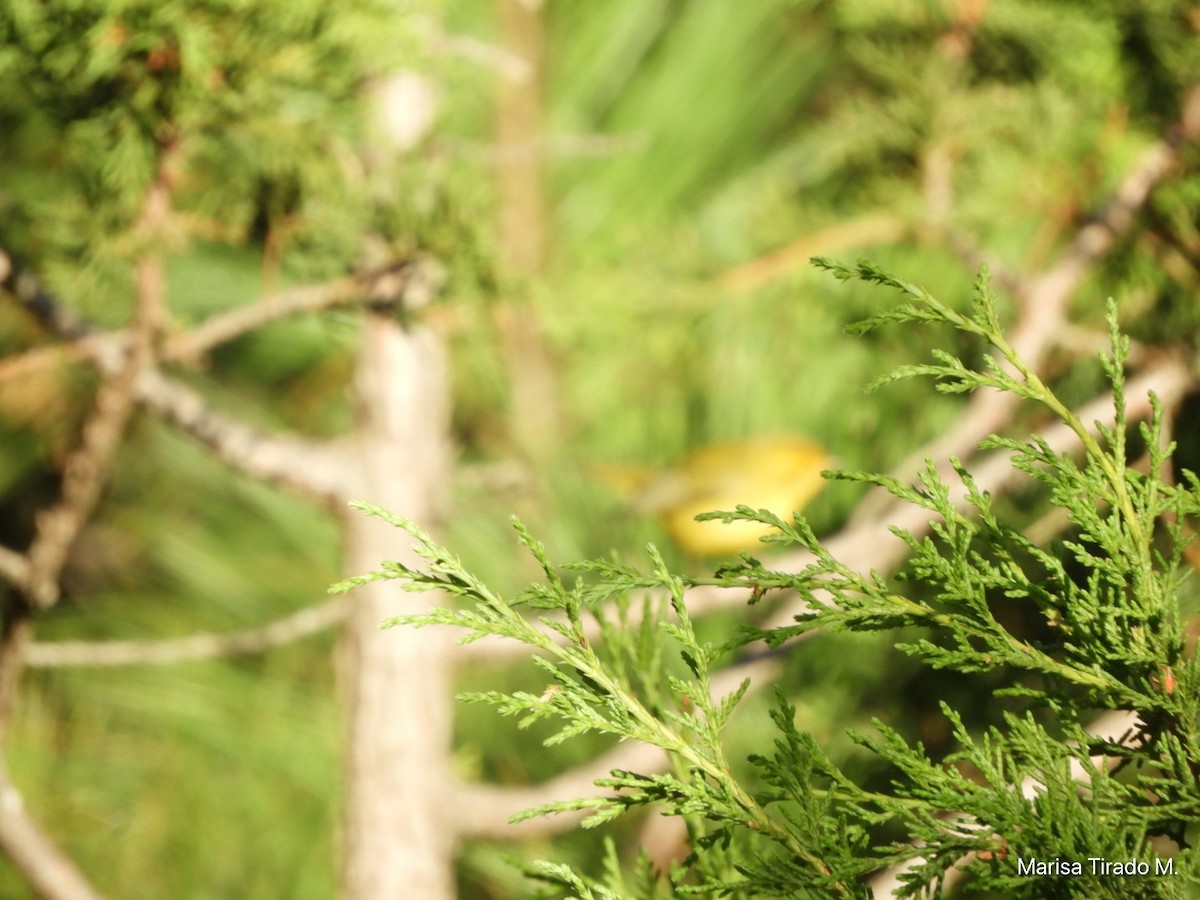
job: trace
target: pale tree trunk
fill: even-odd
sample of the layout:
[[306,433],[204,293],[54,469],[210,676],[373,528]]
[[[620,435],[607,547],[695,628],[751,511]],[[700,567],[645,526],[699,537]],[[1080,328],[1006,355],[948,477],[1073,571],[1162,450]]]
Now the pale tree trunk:
[[[425,611],[437,602],[437,595],[404,592],[393,582],[371,584],[355,591],[343,633],[340,663],[346,713],[346,806],[344,816],[342,893],[347,900],[391,900],[395,898],[437,899],[454,897],[454,835],[446,806],[452,731],[449,653],[453,637],[444,629],[379,628],[382,620],[401,613]],[[366,319],[355,384],[360,413],[355,461],[361,497],[428,527],[437,514],[449,458],[447,368],[441,339],[426,327],[403,328],[390,318],[371,315]],[[407,536],[379,520],[349,512],[345,530],[347,570],[353,575],[373,571],[386,559],[416,563]]]

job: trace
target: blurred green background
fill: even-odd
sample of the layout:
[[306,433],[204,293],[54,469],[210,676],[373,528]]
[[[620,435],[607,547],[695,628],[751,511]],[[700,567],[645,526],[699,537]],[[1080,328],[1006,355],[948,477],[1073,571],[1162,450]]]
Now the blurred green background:
[[[241,152],[251,173],[189,198],[187,212],[214,226],[173,254],[169,268],[171,312],[182,325],[256,300],[266,282],[291,283],[352,269],[369,219],[397,248],[435,253],[449,273],[445,295],[430,313],[447,332],[453,356],[456,473],[442,537],[481,577],[506,590],[534,575],[506,523],[516,511],[559,560],[610,553],[634,559],[651,539],[687,572],[711,567],[672,548],[656,521],[632,515],[592,472],[597,464],[663,465],[710,441],[795,431],[820,441],[848,467],[885,470],[951,424],[964,402],[911,382],[868,396],[866,383],[936,346],[971,355],[948,334],[845,336],[843,328],[891,299],[812,271],[809,255],[866,256],[961,306],[974,271],[957,246],[974,247],[1024,277],[1051,263],[1147,146],[1168,132],[1200,70],[1196,7],[1186,3],[725,0],[547,0],[540,14],[539,131],[507,156],[495,141],[500,71],[452,47],[504,45],[495,0],[298,6],[109,2],[76,4],[97,22],[72,72],[101,63],[103,27],[187,30],[193,6],[209,16],[314,16],[312,26],[352,36],[306,62],[329,91],[297,92],[293,130],[278,132],[277,110],[247,97],[239,127],[209,158],[219,173]],[[324,898],[335,894],[339,723],[328,633],[250,657],[163,667],[28,671],[10,729],[9,762],[30,806],[100,888],[115,897]],[[338,523],[301,502],[235,474],[158,421],[139,416],[67,571],[65,601],[38,623],[39,639],[155,638],[253,627],[317,601],[340,575]],[[70,178],[76,110],[47,108],[62,48],[43,46],[40,82],[14,49],[39,4],[14,3],[0,31],[0,241],[26,255],[84,312],[107,325],[127,320],[120,247],[94,197],[120,197],[139,166],[136,143],[119,144],[96,185]],[[288,320],[227,345],[183,377],[255,423],[329,438],[347,430],[357,313],[342,310]],[[1072,321],[1096,330],[1108,295],[1120,299],[1122,323],[1140,342],[1192,352],[1196,333],[1200,187],[1194,149],[1073,301]],[[987,685],[945,685],[876,639],[832,637],[806,643],[789,658],[785,683],[808,729],[854,765],[844,730],[878,716],[935,745],[945,737],[932,697],[946,697],[988,720]],[[400,163],[385,212],[364,191],[326,194],[337,164],[307,141],[325,129],[357,141],[355,78],[375,48],[360,37],[373,21],[395,24],[387,59],[422,70],[441,91],[434,129]],[[0,380],[0,538],[14,548],[29,542],[33,511],[51,499],[95,377],[65,362]],[[537,753],[538,734],[501,728],[487,710],[458,710],[458,769],[512,783],[536,782],[587,758],[594,744]],[[501,855],[558,855],[594,865],[600,842],[591,834],[513,845],[469,844],[460,863],[463,897],[527,896],[529,891]],[[499,221],[514,168],[536,167],[545,250],[533,264],[509,265]],[[1079,403],[1101,390],[1100,371],[1060,352],[1050,367],[1065,400]],[[536,442],[520,437],[514,384],[550,374]],[[856,487],[834,485],[809,510],[819,533],[835,531],[856,505]],[[45,340],[16,310],[0,302],[0,353],[14,355]],[[512,309],[529,321],[546,369],[530,373],[510,347]],[[735,759],[768,738],[762,700],[750,700],[735,731]],[[463,672],[463,685],[540,683],[520,668]],[[0,861],[0,897],[25,897],[29,889]],[[1007,504],[1019,524],[1038,513],[1031,497]],[[207,103],[237,107],[236,85],[226,82]],[[268,236],[282,243],[277,273],[262,261]],[[104,102],[91,82],[74,97],[81,109]]]

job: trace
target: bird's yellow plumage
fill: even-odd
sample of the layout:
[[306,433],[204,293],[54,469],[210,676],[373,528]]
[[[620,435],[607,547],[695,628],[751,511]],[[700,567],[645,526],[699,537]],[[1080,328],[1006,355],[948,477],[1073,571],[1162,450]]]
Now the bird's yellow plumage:
[[819,473],[833,463],[828,452],[815,443],[802,437],[780,436],[711,444],[697,449],[674,466],[661,471],[607,470],[601,475],[631,500],[636,508],[659,516],[672,539],[686,552],[699,556],[721,556],[756,547],[760,538],[772,531],[768,526],[751,522],[694,521],[697,514],[714,510],[733,510],[738,504],[767,509],[784,519],[810,502],[825,484]]

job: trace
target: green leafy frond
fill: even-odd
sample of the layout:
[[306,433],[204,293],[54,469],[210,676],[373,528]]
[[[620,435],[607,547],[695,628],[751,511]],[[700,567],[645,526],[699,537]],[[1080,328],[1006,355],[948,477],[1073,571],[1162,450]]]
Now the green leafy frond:
[[[553,721],[548,746],[588,732],[648,743],[665,750],[670,770],[646,773],[615,771],[595,782],[603,794],[543,805],[518,817],[585,810],[589,829],[646,806],[688,818],[694,853],[670,878],[673,895],[865,896],[867,877],[886,866],[904,864],[904,894],[938,891],[954,866],[991,890],[1027,893],[1030,860],[1149,858],[1151,838],[1169,838],[1183,848],[1188,827],[1200,820],[1200,666],[1187,655],[1178,598],[1187,534],[1180,521],[1199,510],[1196,476],[1184,472],[1181,486],[1162,479],[1174,447],[1163,441],[1161,407],[1139,428],[1151,462],[1148,473],[1127,466],[1123,368],[1130,347],[1109,304],[1110,351],[1101,362],[1113,390],[1114,420],[1110,427],[1084,423],[1020,360],[1005,339],[986,270],[976,280],[967,315],[869,262],[850,267],[820,259],[829,272],[900,291],[907,302],[862,322],[857,331],[898,324],[943,325],[966,333],[992,349],[976,367],[944,352],[881,380],[930,376],[941,390],[996,389],[1040,405],[1063,421],[1079,439],[1079,455],[1056,451],[1042,438],[991,437],[981,449],[1006,455],[1072,523],[1071,536],[1044,547],[1009,523],[963,462],[950,459],[948,478],[929,460],[912,483],[869,472],[833,472],[833,479],[875,485],[930,514],[927,535],[893,528],[910,557],[895,579],[856,571],[831,555],[802,516],[789,521],[745,505],[699,518],[764,523],[775,531],[767,540],[809,551],[798,571],[772,571],[746,552],[705,579],[673,574],[652,545],[645,569],[611,559],[559,565],[516,519],[517,540],[543,574],[538,582],[508,599],[493,593],[417,526],[363,503],[360,508],[394,523],[415,539],[422,570],[392,562],[334,589],[396,577],[412,590],[440,590],[460,607],[401,617],[390,624],[453,625],[471,639],[499,635],[527,644],[550,687],[540,696],[523,691],[471,693],[462,699],[490,704],[522,726]],[[795,708],[779,693],[771,715],[777,733],[772,750],[749,757],[757,777],[752,788],[737,778],[724,750],[731,717],[752,688],[750,680],[717,697],[712,676],[725,655],[760,639],[775,649],[800,634],[822,629],[856,632],[908,630],[896,647],[934,668],[1004,678],[1000,694],[1020,702],[1022,710],[975,734],[952,706],[941,704],[955,750],[940,760],[883,722],[851,738],[889,768],[889,789],[868,791],[831,760],[813,736],[797,728]],[[749,588],[755,600],[772,591],[790,591],[807,602],[807,611],[786,627],[747,628],[723,646],[701,639],[688,609],[687,588],[697,585]],[[1083,726],[1096,708],[1137,714],[1138,732],[1121,743],[1096,739]],[[546,863],[531,874],[589,897],[624,886],[612,867],[604,885]],[[1097,877],[1051,875],[1037,883],[1064,896],[1112,896],[1111,884]],[[1025,606],[1046,625],[1048,636],[1028,637],[1007,624],[998,604]],[[1198,884],[1188,853],[1177,856],[1178,873]],[[563,570],[581,574],[574,586],[563,583]],[[882,833],[902,834],[904,841],[878,842]]]

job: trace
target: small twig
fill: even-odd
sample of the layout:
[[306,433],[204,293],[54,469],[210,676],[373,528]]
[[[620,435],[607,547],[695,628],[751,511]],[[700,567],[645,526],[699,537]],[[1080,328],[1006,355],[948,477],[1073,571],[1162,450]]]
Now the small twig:
[[0,360],[0,382],[13,380],[39,371],[62,361],[85,361],[110,348],[115,352],[118,344],[106,334],[86,337],[69,342],[36,346]]
[[[288,289],[265,297],[254,303],[212,316],[185,332],[171,336],[159,351],[158,359],[162,362],[193,360],[219,346],[272,323],[298,314],[318,312],[367,300],[373,303],[398,303],[408,307],[422,306],[436,289],[440,275],[432,261],[417,261],[318,284]],[[22,282],[33,288],[40,299],[37,320],[53,334],[64,339],[63,343],[34,348],[0,361],[0,379],[12,378],[61,358],[88,360],[100,366],[112,365],[131,340],[131,332],[126,330],[98,333],[70,314],[62,303],[40,285],[32,272],[22,269]],[[0,280],[0,286],[17,296],[9,284]],[[0,260],[9,258],[0,249]]]
[[64,468],[61,497],[58,502],[38,515],[36,536],[27,554],[28,565],[22,590],[34,607],[44,609],[54,605],[60,597],[59,578],[72,545],[96,505],[110,465],[132,409],[133,382],[142,363],[142,359],[131,355],[121,369],[101,384],[93,409],[83,427],[80,446],[68,457]]
[[[0,752],[0,850],[12,863],[39,897],[55,900],[96,900],[100,897],[71,860],[67,858],[26,810],[20,793],[9,777],[4,761],[4,754]],[[7,738],[9,717],[14,703],[23,663],[23,650],[29,643],[32,631],[28,607],[22,598],[12,592],[0,629],[0,746]]]
[[199,633],[176,639],[142,640],[33,642],[24,646],[22,653],[25,664],[31,668],[92,667],[118,667],[136,665],[167,665],[181,662],[257,654],[274,647],[294,642],[327,629],[339,623],[345,616],[345,599],[339,596],[307,607],[257,628],[225,634]]
[[463,838],[491,840],[514,840],[551,836],[576,829],[589,811],[571,811],[512,823],[508,820],[519,812],[566,798],[580,798],[597,794],[596,780],[606,777],[615,769],[651,774],[666,770],[667,756],[658,746],[633,742],[624,744],[553,779],[536,785],[515,787],[476,783],[456,785],[451,806],[458,814],[457,830]]
[[[353,491],[347,481],[355,473],[338,450],[303,438],[267,434],[211,407],[200,393],[149,368],[139,372],[133,386],[133,396],[139,404],[211,449],[225,463],[244,473],[338,508]],[[441,277],[435,263],[418,262],[324,284],[285,291],[254,306],[214,316],[193,331],[170,340],[163,351],[163,359],[195,355],[276,320],[302,312],[310,312],[366,298],[368,302],[418,307],[429,301]],[[123,351],[134,337],[129,331],[97,336],[85,328],[83,338],[72,347],[86,355],[112,379],[130,363]],[[47,312],[47,321],[56,321],[60,303],[40,286],[36,292]]]
[[431,54],[461,59],[517,82],[526,81],[534,75],[527,62],[520,56],[502,47],[465,34],[446,31],[444,25],[433,16],[414,16],[412,26],[422,39],[420,44]]
[[0,248],[0,288],[10,294],[22,308],[47,330],[60,337],[69,340],[81,338],[90,333],[87,324],[72,312],[57,302],[44,287],[34,273],[4,250]]
[[942,56],[951,60],[962,60],[968,56],[974,43],[975,33],[983,19],[989,5],[989,0],[961,0],[956,4],[952,25],[938,37],[936,45]]
[[101,896],[88,882],[80,870],[54,843],[39,824],[31,817],[25,808],[23,798],[11,781],[4,766],[0,761],[0,848],[38,896],[47,900],[100,900]]
[[10,593],[7,598],[3,621],[0,625],[0,747],[7,737],[9,718],[14,704],[22,667],[22,653],[30,642],[32,633],[28,606],[18,594]]
[[279,320],[303,313],[311,313],[367,300],[373,303],[402,303],[406,306],[419,306],[428,301],[426,295],[435,288],[438,276],[431,261],[417,261],[398,266],[391,266],[365,274],[347,277],[320,284],[300,286],[266,297],[255,303],[215,315],[187,331],[168,340],[163,353],[163,360],[189,359],[199,356],[221,345]]
[[[155,338],[165,318],[164,279],[159,253],[152,249],[137,262],[135,276],[137,307],[132,335],[125,356],[110,368],[96,395],[93,409],[83,426],[80,444],[65,462],[60,500],[38,516],[35,537],[27,555],[29,567],[22,592],[34,608],[44,609],[54,605],[60,597],[59,579],[71,548],[94,509],[133,408],[134,385],[139,376],[153,365]],[[169,188],[165,174],[156,179],[148,191],[139,230],[151,233],[161,230],[169,213]],[[33,280],[28,278],[31,296],[37,296],[42,310],[50,315],[60,306]]]
[[734,292],[748,291],[788,275],[807,264],[812,256],[834,253],[846,248],[893,242],[901,239],[911,231],[909,225],[897,216],[875,215],[842,222],[804,236],[764,256],[726,272],[717,280],[720,288]]
[[[336,449],[303,438],[269,434],[250,427],[233,416],[218,411],[195,389],[155,371],[145,371],[134,382],[134,398],[140,405],[203,444],[231,468],[280,486],[323,503],[340,505],[351,492],[343,489],[344,475],[348,470]],[[0,575],[15,583],[12,576],[25,571],[5,548],[0,547]],[[116,343],[90,339],[90,349],[108,351],[119,347]],[[93,359],[106,371],[116,363],[98,353]]]
[[940,233],[947,232],[946,225],[950,218],[954,202],[953,175],[955,160],[955,151],[950,140],[942,139],[926,149],[921,158],[921,185],[924,201],[926,221],[931,228]]
[[352,493],[351,480],[356,473],[339,448],[302,438],[266,433],[212,407],[200,393],[155,371],[143,372],[135,384],[136,398],[143,407],[209,449],[218,458],[232,468],[250,477],[279,486],[328,506],[340,509]]
[[0,546],[0,576],[14,587],[27,583],[29,568],[27,557],[6,547]]

